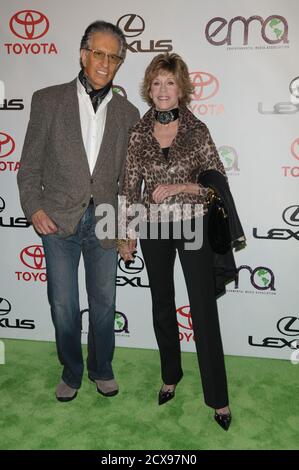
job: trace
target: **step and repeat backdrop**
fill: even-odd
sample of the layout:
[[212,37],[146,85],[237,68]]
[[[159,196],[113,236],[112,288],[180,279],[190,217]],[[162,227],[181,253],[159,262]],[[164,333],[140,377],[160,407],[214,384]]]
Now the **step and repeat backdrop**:
[[[79,42],[87,25],[99,18],[119,25],[126,35],[128,46],[127,59],[119,71],[114,83],[115,90],[124,95],[137,106],[142,114],[148,109],[138,93],[145,68],[155,55],[164,51],[180,53],[187,63],[195,89],[190,108],[196,116],[208,125],[226,170],[247,239],[247,248],[235,254],[238,271],[237,280],[227,286],[227,293],[218,302],[225,354],[291,359],[298,355],[299,333],[298,281],[299,241],[299,69],[298,64],[299,42],[299,4],[297,0],[253,0],[249,2],[244,0],[189,0],[184,2],[177,0],[132,0],[109,2],[97,0],[56,0],[30,1],[2,0],[0,9],[0,236],[0,337],[42,340],[55,340],[46,293],[46,267],[41,240],[24,217],[20,206],[16,178],[30,110],[31,95],[37,89],[71,80],[79,73]],[[140,251],[135,262],[128,270],[120,260],[117,281],[117,308],[115,322],[117,345],[125,347],[156,348],[151,319],[151,301],[146,270]],[[182,351],[195,351],[189,304],[181,269],[178,261],[175,272],[177,315]],[[88,307],[85,291],[83,266],[80,270],[80,294],[82,314],[82,341],[86,342],[88,323]]]

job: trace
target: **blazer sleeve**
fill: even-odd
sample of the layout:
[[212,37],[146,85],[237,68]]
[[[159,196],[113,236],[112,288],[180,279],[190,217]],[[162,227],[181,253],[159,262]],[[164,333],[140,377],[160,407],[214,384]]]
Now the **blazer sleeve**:
[[134,204],[138,204],[141,200],[141,189],[143,177],[141,162],[139,157],[141,141],[140,134],[136,131],[133,130],[130,136],[128,146],[124,175],[124,181],[121,194],[121,212],[126,211],[125,217],[121,217],[122,223],[121,222],[122,233],[126,233],[126,236],[131,235],[131,238],[134,238],[134,234],[128,234],[128,226],[134,217],[134,211],[132,207]]
[[40,94],[36,91],[32,97],[30,117],[28,125],[23,148],[20,163],[20,168],[17,177],[17,181],[19,189],[21,205],[28,220],[31,220],[32,215],[38,210],[42,208],[42,189],[43,167],[46,152],[46,148],[48,136],[48,130]]

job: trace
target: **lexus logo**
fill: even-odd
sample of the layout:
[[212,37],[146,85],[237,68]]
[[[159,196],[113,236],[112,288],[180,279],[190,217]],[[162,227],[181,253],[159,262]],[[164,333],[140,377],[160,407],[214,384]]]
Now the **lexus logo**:
[[295,336],[299,334],[299,318],[297,317],[288,316],[280,319],[277,324],[277,329],[283,334],[289,336]]
[[296,98],[299,98],[299,77],[295,77],[290,83],[289,88],[291,95],[292,95]]
[[36,39],[40,38],[46,34],[49,28],[49,22],[46,16],[42,13],[38,11],[34,10],[23,10],[16,13],[10,20],[9,26],[11,30],[14,35],[20,38],[29,40]]
[[3,198],[1,196],[0,198],[0,214],[5,208],[5,202]]
[[289,206],[289,207],[285,209],[282,216],[284,221],[289,225],[294,226],[298,226],[299,224],[299,206],[297,205],[292,205],[294,206]]
[[15,143],[12,137],[5,133],[1,132],[0,133],[0,158],[3,158],[9,156],[14,151],[15,147]]
[[291,148],[291,152],[295,159],[299,160],[299,138],[298,138],[292,143]]
[[0,316],[8,314],[11,310],[11,305],[9,301],[3,298],[0,298]]
[[138,15],[134,14],[127,14],[125,15],[124,15],[118,20],[117,25],[119,27],[123,30],[126,37],[134,37],[138,36],[144,31],[145,27],[145,23],[142,17]]
[[138,256],[136,256],[134,262],[132,263],[127,267],[125,266],[125,262],[120,257],[118,264],[119,267],[121,271],[122,271],[129,274],[135,274],[139,273],[143,270],[144,266],[144,262],[143,259]]
[[189,330],[193,330],[192,321],[190,310],[190,308],[187,304],[187,306],[183,306],[177,309],[177,313],[179,314],[178,319],[178,323],[179,327]]
[[44,263],[45,257],[43,247],[42,245],[33,245],[25,248],[24,248],[20,254],[20,258],[23,264],[28,267],[32,269],[43,270],[41,269],[46,269],[45,262]]
[[211,74],[206,72],[202,72],[198,71],[199,72],[193,72],[189,74],[194,88],[194,92],[192,96],[192,100],[199,101],[206,100],[216,95],[219,89],[219,81],[215,76]]

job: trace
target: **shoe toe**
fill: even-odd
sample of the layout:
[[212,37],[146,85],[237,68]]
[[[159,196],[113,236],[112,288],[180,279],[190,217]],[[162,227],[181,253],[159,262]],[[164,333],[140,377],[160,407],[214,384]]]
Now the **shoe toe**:
[[175,394],[175,390],[171,391],[169,390],[163,391],[162,388],[159,392],[158,399],[158,404],[161,405],[168,402],[169,401],[173,398],[174,398]]
[[220,426],[226,431],[228,431],[229,428],[231,423],[232,418],[231,413],[227,414],[218,414],[216,411],[214,417],[214,418],[219,425]]

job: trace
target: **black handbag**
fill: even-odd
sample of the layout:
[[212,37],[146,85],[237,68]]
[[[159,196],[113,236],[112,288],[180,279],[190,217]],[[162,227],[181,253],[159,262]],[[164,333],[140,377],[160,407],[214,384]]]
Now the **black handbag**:
[[231,247],[231,236],[229,224],[229,220],[228,215],[223,202],[219,195],[214,192],[214,190],[210,190],[207,199],[209,211],[208,212],[208,238],[212,249],[215,253],[222,254],[226,254]]

